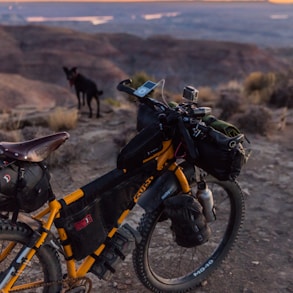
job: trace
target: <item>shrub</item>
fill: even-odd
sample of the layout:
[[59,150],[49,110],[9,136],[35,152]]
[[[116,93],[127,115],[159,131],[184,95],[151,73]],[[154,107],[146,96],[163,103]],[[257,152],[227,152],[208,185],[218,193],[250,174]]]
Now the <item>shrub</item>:
[[220,92],[220,97],[216,106],[220,108],[222,111],[220,115],[220,119],[227,120],[228,120],[236,113],[240,112],[242,108],[243,102],[242,96],[238,90],[225,89]]
[[264,106],[257,105],[253,105],[249,107],[248,107],[244,114],[238,114],[235,120],[235,124],[244,132],[246,131],[250,133],[255,133],[259,134],[264,135],[268,134],[271,129],[273,128],[272,117],[271,111],[266,107]]
[[78,110],[76,109],[68,109],[60,107],[58,107],[49,115],[48,120],[49,128],[54,131],[67,130],[69,130],[75,128],[77,123],[78,117]]
[[8,113],[2,114],[2,118],[0,122],[0,127],[1,129],[10,130],[15,130],[19,129],[23,127],[23,124],[24,112],[19,112],[13,113],[12,112]]
[[73,162],[78,158],[79,158],[78,155],[82,146],[82,144],[79,145],[75,144],[69,140],[68,142],[67,142],[59,148],[50,154],[46,161],[50,169],[62,166],[63,167]]
[[26,127],[22,128],[21,132],[24,140],[30,140],[35,138],[52,134],[52,131],[46,127],[36,126],[24,126]]
[[232,80],[228,82],[228,83],[220,85],[218,89],[219,91],[223,91],[236,92],[240,94],[243,92],[243,87],[242,83],[239,82],[235,80]]
[[0,130],[0,141],[18,142],[19,142],[23,140],[23,136],[22,135],[21,130],[17,129],[19,130],[14,130],[8,131],[4,130]]
[[270,98],[269,104],[273,106],[280,107],[287,107],[292,108],[293,106],[293,86],[289,87],[283,88],[277,88],[272,94]]
[[120,107],[121,105],[120,101],[119,101],[116,99],[111,98],[107,98],[103,100],[104,103],[114,107]]
[[270,98],[269,103],[271,105],[277,107],[287,107],[292,108],[293,106],[293,72],[291,71],[290,73],[290,71],[286,74],[279,74],[277,75],[276,84],[273,92]]
[[132,76],[132,82],[131,86],[134,88],[136,88],[140,86],[145,82],[149,80],[153,80],[153,78],[149,75],[146,73],[142,71],[143,72],[138,72],[133,75],[135,76]]
[[217,95],[212,88],[208,87],[200,87],[198,88],[199,92],[199,97],[198,101],[199,105],[204,106],[214,107],[216,104],[217,99],[218,99]]
[[269,73],[265,74],[261,72],[253,72],[245,79],[244,84],[244,92],[247,97],[252,103],[257,104],[267,103],[269,101],[273,91],[274,91],[274,88],[276,80],[276,75],[273,73]]

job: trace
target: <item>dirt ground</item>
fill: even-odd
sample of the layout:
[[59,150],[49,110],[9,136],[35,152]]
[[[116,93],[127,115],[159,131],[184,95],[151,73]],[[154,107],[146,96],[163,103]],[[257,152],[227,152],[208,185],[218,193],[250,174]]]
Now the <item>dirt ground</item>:
[[[293,232],[292,228],[293,218],[292,208],[293,198],[293,148],[292,144],[293,138],[293,124],[291,123],[282,131],[275,131],[267,137],[255,135],[247,135],[251,142],[252,153],[250,159],[244,168],[238,180],[246,196],[246,213],[244,225],[234,248],[226,260],[219,269],[208,278],[206,282],[194,292],[252,293],[265,293],[269,292],[280,293],[293,292]],[[80,184],[85,183],[115,165],[115,156],[108,155],[118,150],[117,146],[113,146],[113,140],[109,134],[117,135],[117,131],[125,134],[130,124],[123,118],[112,121],[109,116],[88,123],[86,119],[80,124],[86,124],[87,132],[80,133],[79,140],[86,137],[92,139],[96,136],[105,154],[101,157],[97,149],[92,150],[93,155],[88,152],[85,158],[80,150],[81,161],[72,164],[66,175],[71,183],[67,186],[69,190]],[[100,281],[93,276],[93,292],[106,293],[110,292],[145,293],[150,292],[140,284],[133,270],[130,256],[121,266],[121,270],[115,274],[110,281]],[[71,133],[71,139],[75,140],[77,129]],[[103,123],[104,135],[98,130]],[[89,160],[91,156],[95,156],[95,160]],[[88,140],[88,146],[91,146],[91,140]]]
[[[246,214],[244,224],[236,244],[226,260],[195,292],[203,293],[207,292],[212,293],[286,293],[293,292],[293,231],[292,227],[293,219],[292,209],[293,205],[293,124],[291,120],[283,131],[274,131],[267,137],[247,134],[251,142],[250,146],[252,153],[238,180],[241,187],[246,197]],[[125,138],[126,140],[134,134],[134,122],[132,110],[125,108],[116,113],[103,113],[103,117],[99,119],[90,119],[83,113],[76,129],[70,131],[71,138],[58,150],[53,158],[58,163],[64,166],[63,168],[53,168],[52,181],[54,189],[58,195],[65,194],[74,190],[114,168],[118,151]],[[121,265],[121,269],[113,277],[109,282],[102,281],[90,274],[93,282],[93,293],[107,293],[111,292],[144,293],[150,292],[138,281],[133,269],[130,255]],[[292,117],[292,110],[287,116]]]

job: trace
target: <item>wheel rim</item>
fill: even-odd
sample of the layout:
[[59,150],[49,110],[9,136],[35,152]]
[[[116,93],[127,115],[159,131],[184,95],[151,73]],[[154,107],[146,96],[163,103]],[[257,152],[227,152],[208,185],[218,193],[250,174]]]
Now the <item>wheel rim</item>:
[[[21,286],[24,284],[32,284],[30,285],[36,284],[39,282],[44,282],[46,277],[42,265],[39,260],[38,256],[34,256],[32,260],[28,263],[24,272],[20,275],[18,279],[14,285],[14,287]],[[2,273],[8,268],[13,260],[17,255],[23,246],[22,244],[18,243],[14,243],[13,248],[14,249],[10,249],[10,253],[0,262],[1,270]],[[6,247],[11,246],[12,241],[6,240],[2,240],[0,244],[0,255],[2,256],[3,252],[4,252]],[[29,288],[21,292],[43,292],[44,288],[35,288],[33,289]]]
[[215,261],[219,262],[227,253],[231,245],[227,246],[227,242],[234,238],[238,228],[233,231],[235,224],[235,203],[227,190],[222,186],[217,183],[210,182],[209,187],[213,192],[215,208],[216,208],[217,220],[209,224],[212,234],[208,242],[200,246],[189,248],[179,247],[174,240],[173,236],[170,229],[171,221],[167,220],[157,223],[152,232],[148,242],[148,250],[146,255],[148,268],[151,275],[155,279],[160,283],[173,286],[192,281],[195,277],[199,277],[208,271],[213,270]]

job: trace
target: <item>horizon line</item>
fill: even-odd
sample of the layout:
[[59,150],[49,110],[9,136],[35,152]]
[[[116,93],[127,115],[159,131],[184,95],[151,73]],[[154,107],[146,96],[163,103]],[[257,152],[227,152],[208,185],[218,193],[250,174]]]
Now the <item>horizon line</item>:
[[50,0],[52,1],[44,0],[20,0],[16,1],[8,0],[0,0],[0,3],[9,3],[14,4],[26,2],[28,3],[33,2],[40,2],[38,3],[45,2],[100,2],[104,3],[108,2],[125,3],[131,2],[131,3],[135,2],[139,3],[140,2],[197,2],[201,3],[210,2],[224,3],[229,2],[237,2],[241,3],[250,2],[267,3],[284,4],[293,4],[293,0],[180,0],[158,0],[160,1],[154,0],[60,0]]
[[83,2],[90,3],[105,3],[109,2],[114,3],[138,3],[159,2],[184,2],[189,3],[187,2],[204,3],[262,3],[283,4],[293,4],[293,0],[180,0],[158,0],[160,1],[152,0],[98,0],[54,0],[50,1],[46,0],[20,0],[16,1],[8,0],[0,0],[0,3],[7,3],[15,5],[15,4],[22,3],[50,3],[54,2],[59,3],[57,2],[79,3]]

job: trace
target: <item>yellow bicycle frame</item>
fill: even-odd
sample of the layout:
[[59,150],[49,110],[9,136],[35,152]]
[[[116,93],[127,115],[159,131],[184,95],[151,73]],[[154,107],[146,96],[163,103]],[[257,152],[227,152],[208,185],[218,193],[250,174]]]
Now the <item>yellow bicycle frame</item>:
[[[58,200],[55,199],[49,203],[48,207],[43,210],[31,218],[42,222],[42,231],[33,248],[29,249],[25,262],[22,263],[15,275],[8,281],[5,287],[0,291],[3,293],[11,292],[31,287],[38,284],[40,282],[34,282],[17,286],[13,286],[16,281],[37,251],[45,241],[49,233],[56,218],[60,217],[60,211],[62,207]],[[173,171],[179,182],[183,193],[190,193],[190,187],[186,177],[182,170],[174,160],[174,150],[172,144],[172,140],[163,141],[163,146],[162,150],[143,161],[145,163],[154,159],[157,161],[157,170],[163,170],[168,164],[168,170]],[[72,255],[72,250],[70,244],[65,244],[63,247],[65,254],[68,258],[66,262],[68,277],[72,279],[76,278],[83,277],[87,274],[94,263],[96,259],[91,256],[87,256],[77,268],[75,259],[70,258]],[[84,196],[82,189],[77,189],[77,190],[65,196],[63,199],[67,205],[72,203]],[[154,176],[150,176],[141,186],[133,197],[134,204],[136,203],[142,194],[149,186],[154,179]],[[0,261],[6,257],[13,248],[14,243],[11,243],[0,256]],[[129,209],[124,210],[117,221],[118,226],[122,223],[129,213]],[[66,240],[67,236],[65,230],[62,228],[57,229],[61,242]],[[94,253],[97,257],[100,255],[105,247],[105,244],[101,244]],[[114,226],[107,236],[112,239],[118,229]]]

